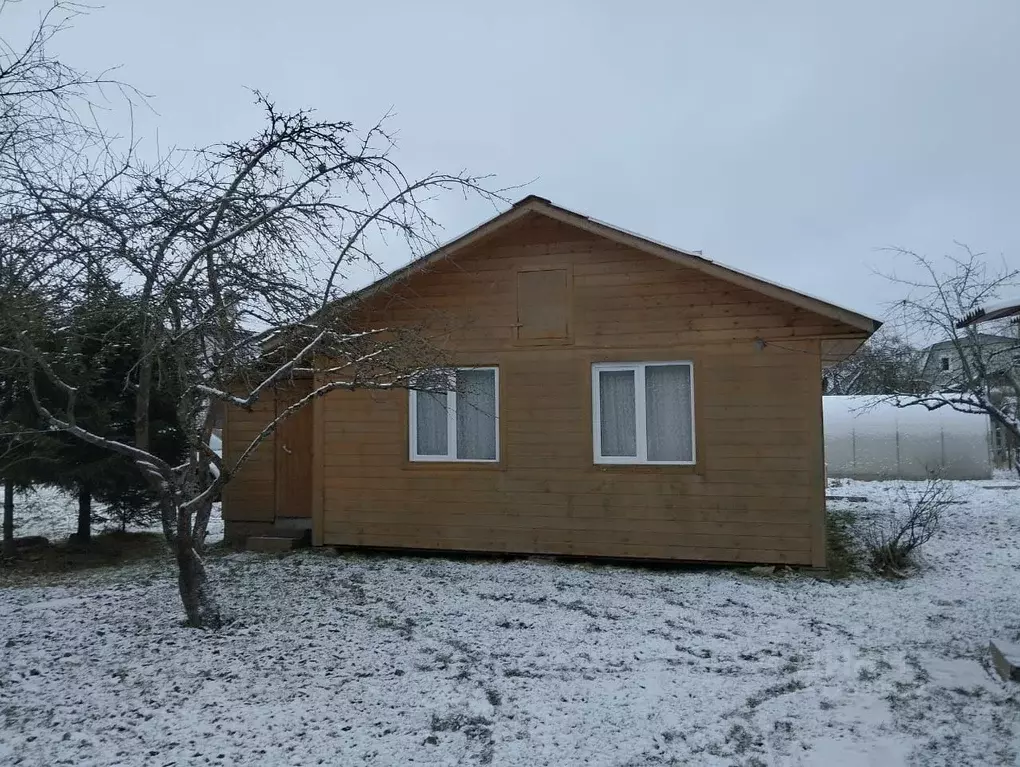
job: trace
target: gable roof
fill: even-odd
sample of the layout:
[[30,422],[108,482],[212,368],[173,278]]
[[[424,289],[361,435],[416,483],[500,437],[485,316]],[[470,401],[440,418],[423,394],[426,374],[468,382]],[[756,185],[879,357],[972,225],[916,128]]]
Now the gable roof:
[[537,213],[587,232],[698,271],[857,328],[869,335],[878,329],[882,323],[864,315],[713,261],[698,253],[675,248],[556,205],[541,197],[530,195],[517,202],[509,209],[431,252],[394,271],[373,283],[339,300],[340,304],[356,303],[397,284],[408,277],[445,259],[531,213]]

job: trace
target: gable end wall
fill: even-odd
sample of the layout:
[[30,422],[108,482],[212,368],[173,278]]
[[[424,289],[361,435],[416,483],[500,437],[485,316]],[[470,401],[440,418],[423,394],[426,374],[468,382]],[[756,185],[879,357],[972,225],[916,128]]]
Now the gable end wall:
[[[821,414],[821,339],[861,337],[860,330],[533,214],[492,237],[364,303],[356,321],[367,325],[422,324],[458,365],[499,365],[501,462],[495,465],[413,463],[408,460],[407,392],[333,392],[321,404],[321,507],[316,522],[316,540],[325,544],[730,562],[770,562],[822,566],[824,562],[824,501]],[[591,367],[597,361],[690,360],[694,362],[697,466],[596,466],[592,459]],[[571,276],[570,338],[551,345],[519,341],[515,331],[517,274],[521,269],[569,269]]]

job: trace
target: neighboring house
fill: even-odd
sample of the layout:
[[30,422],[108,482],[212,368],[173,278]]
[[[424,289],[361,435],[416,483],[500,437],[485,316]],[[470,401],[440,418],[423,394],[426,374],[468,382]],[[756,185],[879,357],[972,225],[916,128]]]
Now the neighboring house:
[[[1008,372],[1017,373],[1020,366],[1020,339],[1010,336],[979,333],[973,339],[961,337],[960,341],[948,340],[931,345],[925,352],[921,377],[931,391],[958,391],[966,389],[966,372],[963,367],[965,359],[973,371],[975,359],[981,360],[990,374],[988,378],[992,385],[991,392],[994,400],[998,404],[1016,397],[1004,374]],[[1000,424],[992,421],[990,434],[992,457],[995,466],[1001,468],[1014,466],[1014,456],[1018,448],[1011,433]],[[967,324],[975,324],[972,319]]]
[[[333,391],[287,423],[224,492],[223,513],[228,539],[267,534],[297,518],[308,519],[315,545],[637,558],[690,561],[825,565],[824,471],[821,396],[821,367],[849,356],[880,324],[873,319],[619,229],[530,196],[469,233],[346,299],[356,326],[422,325],[443,344],[456,367],[448,372],[457,389],[439,395],[412,391]],[[256,433],[277,404],[269,400],[258,413],[229,410],[223,439],[229,457]]]
[[[1007,336],[978,333],[973,341],[969,338],[956,341],[951,339],[933,344],[924,351],[921,378],[934,390],[951,387],[963,377],[963,359],[974,360],[977,355],[994,366],[1009,367],[1015,364],[1014,356],[1020,352],[1020,340]],[[965,357],[961,357],[961,348]]]

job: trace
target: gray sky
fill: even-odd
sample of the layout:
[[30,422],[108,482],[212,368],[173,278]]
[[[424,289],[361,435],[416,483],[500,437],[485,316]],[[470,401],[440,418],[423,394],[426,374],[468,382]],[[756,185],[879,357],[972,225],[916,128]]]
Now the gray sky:
[[[436,169],[494,173],[500,186],[535,181],[517,196],[533,192],[573,209],[879,317],[898,291],[873,273],[891,258],[877,249],[895,244],[938,256],[959,240],[1020,267],[1020,3],[1015,0],[857,0],[853,2],[591,2],[552,0],[506,4],[443,0],[364,3],[215,0],[109,0],[60,39],[59,52],[69,63],[90,69],[121,63],[120,77],[151,94],[158,116],[141,116],[138,131],[151,136],[158,124],[161,144],[186,146],[244,137],[260,126],[247,87],[258,87],[286,108],[315,107],[325,117],[353,120],[366,127],[392,106],[400,136],[399,161],[413,173]],[[451,196],[438,210],[449,237],[479,223],[492,209]],[[408,257],[395,251],[383,261],[394,268]],[[25,0],[22,16],[40,4]]]

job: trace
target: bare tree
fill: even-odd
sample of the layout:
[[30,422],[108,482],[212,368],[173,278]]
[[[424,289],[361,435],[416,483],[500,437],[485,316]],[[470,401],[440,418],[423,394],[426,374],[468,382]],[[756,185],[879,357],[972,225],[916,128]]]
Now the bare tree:
[[[31,323],[38,313],[27,310],[43,297],[53,272],[72,267],[71,263],[48,252],[55,242],[48,241],[33,216],[35,206],[28,202],[20,177],[27,173],[40,178],[51,177],[76,164],[75,158],[96,144],[101,137],[88,121],[105,86],[123,93],[132,93],[103,73],[95,76],[75,69],[52,57],[47,50],[55,36],[64,30],[86,9],[81,5],[57,0],[44,8],[36,24],[19,43],[0,37],[0,306],[4,307],[0,323],[1,343],[10,343],[15,332],[32,333]],[[12,556],[14,548],[13,525],[14,489],[26,466],[38,460],[41,452],[23,420],[9,419],[25,394],[24,381],[17,381],[7,359],[0,395],[0,472],[4,478],[4,553]],[[9,14],[13,4],[10,0],[0,0],[0,25]],[[18,328],[7,322],[17,316]]]
[[[308,111],[284,112],[263,95],[255,94],[266,123],[253,138],[192,151],[174,151],[144,162],[132,144],[118,152],[115,141],[93,142],[71,168],[35,165],[16,153],[0,175],[0,242],[9,231],[24,258],[37,265],[30,276],[67,307],[84,296],[95,272],[119,277],[131,292],[138,309],[138,355],[124,388],[135,400],[134,441],[118,441],[89,430],[77,419],[77,386],[62,371],[61,361],[22,332],[0,350],[23,369],[36,407],[51,427],[133,459],[158,494],[163,529],[179,568],[179,588],[188,621],[193,626],[218,627],[222,617],[201,557],[214,499],[252,454],[287,418],[319,397],[338,389],[410,387],[443,361],[440,352],[415,328],[361,327],[351,323],[338,285],[348,265],[359,259],[373,261],[373,250],[396,241],[413,256],[435,247],[436,222],[427,211],[435,193],[456,190],[496,200],[476,176],[435,172],[411,180],[393,160],[394,142],[381,123],[360,134],[350,122],[320,120]],[[216,408],[220,404],[249,409],[295,376],[312,379],[311,391],[275,416],[229,466],[210,446]],[[187,462],[174,466],[152,449],[151,406],[154,392],[170,376],[181,395],[176,419],[191,445]],[[59,407],[39,393],[39,378],[62,394]]]
[[1005,320],[985,325],[981,334],[976,325],[959,328],[960,320],[993,301],[1003,293],[1015,292],[1020,272],[1005,265],[991,265],[985,255],[960,245],[960,254],[946,256],[941,262],[907,250],[896,251],[900,257],[908,259],[918,278],[886,276],[906,288],[908,294],[895,306],[904,334],[929,342],[945,342],[950,364],[938,368],[936,376],[929,373],[921,390],[895,392],[897,406],[922,406],[931,410],[948,407],[961,412],[987,415],[1016,442],[1020,442],[1020,418],[1017,411],[1020,398],[1020,341],[1016,325]]
[[[3,239],[0,243],[0,265],[5,289],[13,285],[31,285],[39,291],[51,271],[72,267],[70,260],[54,257],[53,251],[62,244],[52,229],[38,226],[37,217],[46,201],[31,198],[37,187],[101,186],[109,158],[106,149],[110,139],[99,126],[96,116],[113,105],[130,106],[145,103],[145,95],[111,77],[110,71],[94,73],[79,71],[51,55],[53,39],[72,26],[73,22],[90,8],[68,0],[55,0],[43,9],[37,24],[19,42],[0,37],[0,218],[3,222]],[[13,4],[12,0],[0,0],[0,29]],[[32,184],[22,183],[27,175],[35,179]]]
[[831,395],[883,395],[919,391],[925,387],[919,376],[922,355],[916,348],[885,326],[877,332],[853,355],[825,370],[825,393]]

